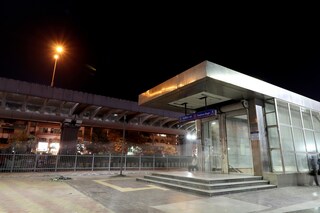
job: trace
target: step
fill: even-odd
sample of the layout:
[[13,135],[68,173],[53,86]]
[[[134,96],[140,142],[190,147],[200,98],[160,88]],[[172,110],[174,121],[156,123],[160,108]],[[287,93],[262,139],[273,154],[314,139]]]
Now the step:
[[217,189],[204,189],[192,187],[185,185],[179,185],[171,183],[155,180],[142,178],[138,178],[135,180],[140,181],[142,181],[156,184],[182,191],[194,193],[200,195],[211,196],[227,194],[243,192],[248,191],[271,189],[276,188],[276,185],[272,185],[268,184],[251,186],[232,187],[228,187]]
[[158,177],[162,177],[177,180],[175,179],[181,180],[190,181],[208,184],[215,183],[222,183],[229,182],[227,183],[234,182],[243,181],[258,180],[262,180],[262,176],[243,176],[245,177],[239,176],[235,177],[231,177],[225,178],[227,177],[221,178],[213,178],[215,179],[209,178],[192,177],[175,175],[170,174],[158,173],[153,173],[148,176]]
[[207,183],[196,181],[193,179],[188,180],[175,178],[170,178],[159,176],[151,175],[148,175],[144,176],[144,179],[174,184],[176,185],[180,185],[187,186],[200,189],[204,189],[208,190],[226,188],[237,187],[255,185],[262,185],[270,183],[266,180],[262,180],[261,178],[251,180],[241,179],[237,181],[228,182],[228,180],[225,182],[221,181],[223,180],[215,181],[216,180],[207,181]]

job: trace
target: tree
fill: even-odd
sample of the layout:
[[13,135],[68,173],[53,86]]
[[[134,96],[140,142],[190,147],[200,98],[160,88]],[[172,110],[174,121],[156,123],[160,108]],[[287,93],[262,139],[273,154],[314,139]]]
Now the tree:
[[26,153],[31,152],[31,150],[35,144],[35,137],[32,135],[27,134],[25,131],[20,131],[22,132],[16,132],[10,136],[10,137],[8,140],[9,143],[12,151],[16,153]]

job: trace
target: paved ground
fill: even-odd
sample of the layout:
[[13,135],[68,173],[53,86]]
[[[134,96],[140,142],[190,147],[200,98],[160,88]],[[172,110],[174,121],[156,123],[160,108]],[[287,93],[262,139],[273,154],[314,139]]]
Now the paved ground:
[[144,171],[136,172],[123,172],[123,176],[118,172],[105,172],[80,172],[48,173],[2,173],[0,176],[0,212],[17,213],[36,213],[40,212],[49,213],[66,213],[87,213],[101,212],[112,213],[175,213],[179,212],[184,213],[207,213],[234,212],[236,213],[247,212],[320,212],[320,187],[314,186],[307,186],[287,187],[225,195],[213,197],[208,197],[200,196],[162,187],[148,183],[138,181],[134,178],[149,173]]

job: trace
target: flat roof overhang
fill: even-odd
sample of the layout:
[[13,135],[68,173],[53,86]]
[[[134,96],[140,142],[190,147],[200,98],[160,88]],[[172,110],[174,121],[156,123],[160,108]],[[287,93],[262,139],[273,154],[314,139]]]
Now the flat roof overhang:
[[210,73],[208,71],[208,62],[206,61],[170,79],[140,95],[138,104],[144,106],[180,112],[184,112],[186,108],[190,111],[196,111],[207,106],[219,104],[223,104],[223,102],[227,102],[238,101],[255,97],[262,98],[266,98],[263,94],[257,93],[243,87],[210,77]]
[[185,112],[186,108],[190,111],[195,111],[204,107],[219,104],[223,104],[223,102],[233,102],[242,100],[255,98],[260,99],[277,98],[292,103],[319,111],[320,107],[320,103],[311,99],[281,88],[260,80],[208,61],[205,61],[197,65],[139,95],[138,105],[180,112]]

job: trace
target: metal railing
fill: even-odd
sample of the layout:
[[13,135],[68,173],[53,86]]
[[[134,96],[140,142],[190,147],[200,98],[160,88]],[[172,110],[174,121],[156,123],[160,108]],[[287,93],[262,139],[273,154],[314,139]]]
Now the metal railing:
[[50,172],[63,171],[79,171],[114,170],[158,170],[162,169],[166,170],[173,169],[187,168],[191,158],[191,156],[142,156],[144,155],[136,156],[132,156],[124,155],[124,156],[112,154],[102,155],[56,155],[34,154],[0,154],[0,172],[42,172],[46,171]]

